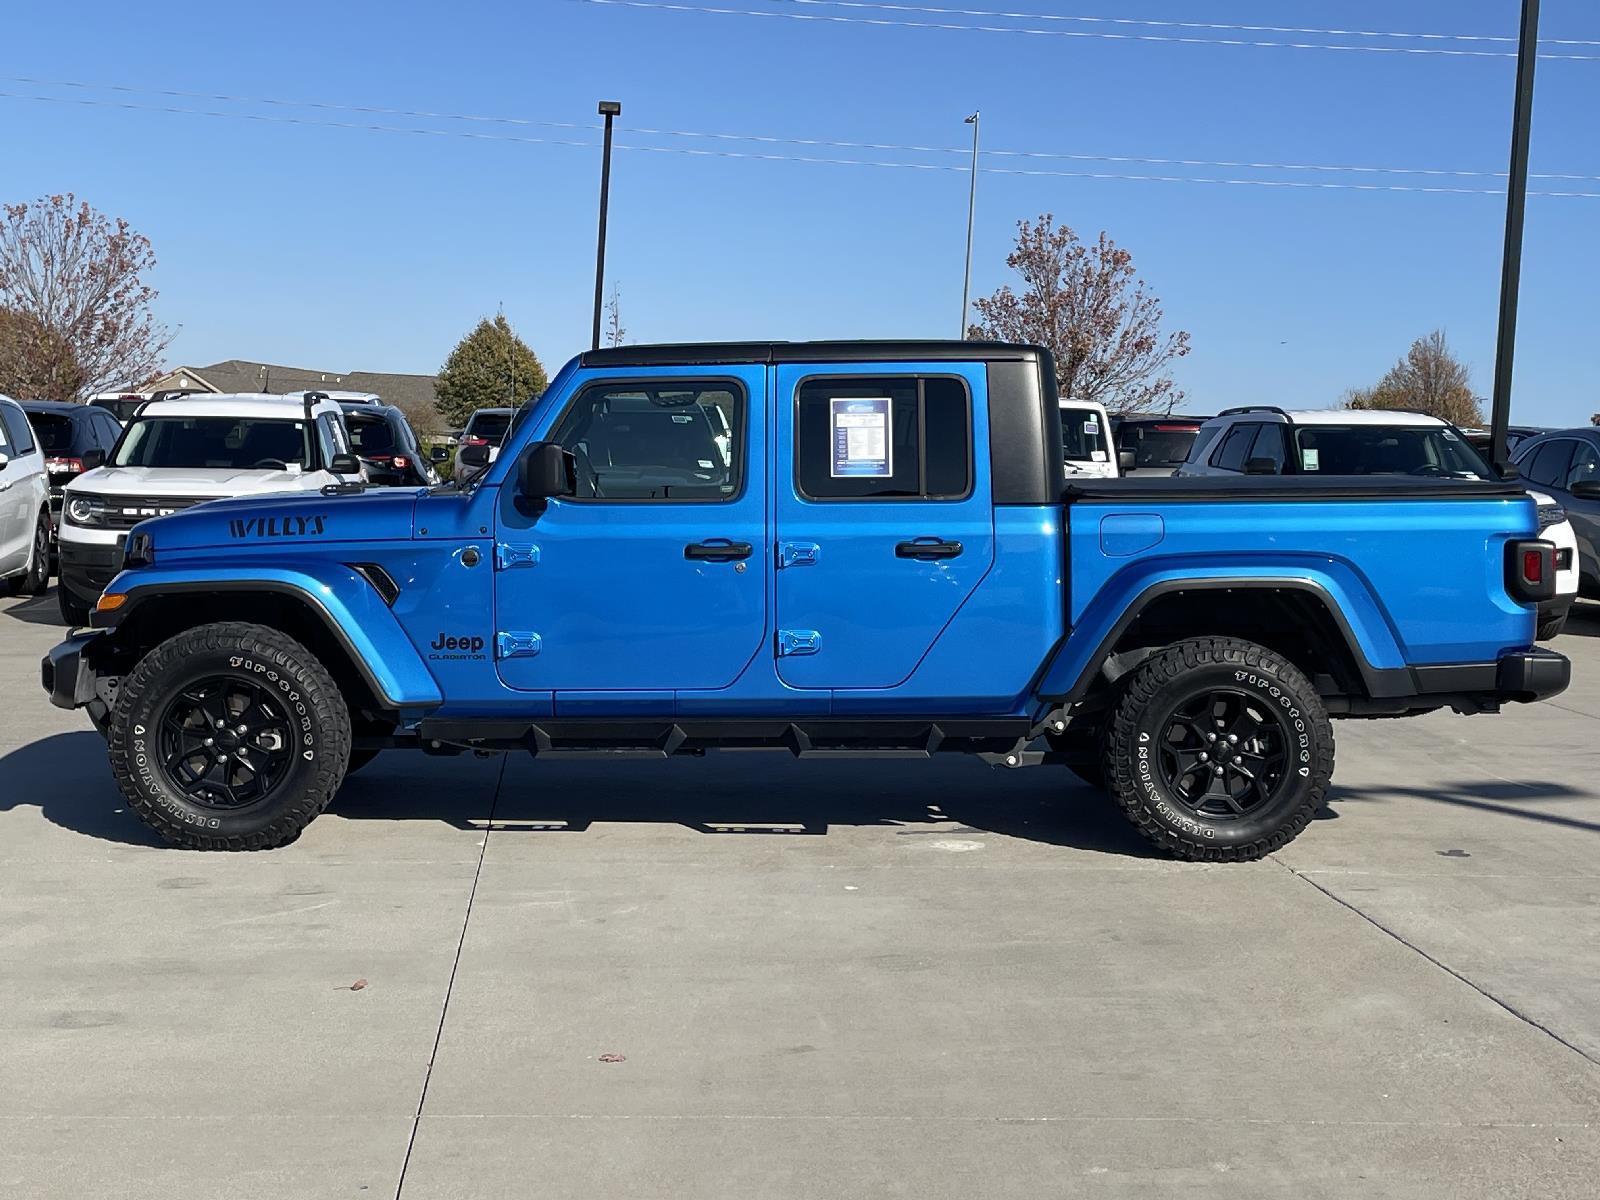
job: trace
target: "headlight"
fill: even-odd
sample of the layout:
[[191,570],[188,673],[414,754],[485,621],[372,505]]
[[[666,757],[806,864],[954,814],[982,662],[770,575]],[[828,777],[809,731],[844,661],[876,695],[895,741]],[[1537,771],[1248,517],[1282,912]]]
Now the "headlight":
[[1567,512],[1560,505],[1542,505],[1538,507],[1538,527],[1541,532],[1549,527],[1567,520]]
[[106,508],[104,500],[100,497],[84,495],[70,495],[65,506],[65,512],[68,523],[86,526],[96,526],[104,523]]

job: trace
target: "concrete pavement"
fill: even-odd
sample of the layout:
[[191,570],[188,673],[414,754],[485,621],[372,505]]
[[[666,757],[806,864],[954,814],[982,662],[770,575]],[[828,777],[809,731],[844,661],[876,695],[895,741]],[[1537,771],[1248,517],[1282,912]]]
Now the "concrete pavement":
[[596,764],[381,756],[294,847],[255,856],[196,855],[162,848],[121,806],[98,739],[83,718],[51,709],[37,689],[37,658],[59,635],[50,596],[0,607],[0,1196],[161,1197],[862,1197],[1214,1196],[1589,1197],[1600,1163],[1600,777],[1600,606],[1589,606],[1556,646],[1576,660],[1576,685],[1558,701],[1489,717],[1338,723],[1338,771],[1328,813],[1279,856],[1252,866],[1203,867],[1154,859],[1104,800],[1054,769],[999,773],[967,760],[818,764],[769,755],[713,755],[702,761]]

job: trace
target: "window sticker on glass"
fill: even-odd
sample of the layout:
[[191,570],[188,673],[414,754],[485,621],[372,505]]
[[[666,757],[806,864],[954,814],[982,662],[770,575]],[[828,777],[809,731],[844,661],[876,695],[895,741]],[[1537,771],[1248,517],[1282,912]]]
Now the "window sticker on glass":
[[1093,418],[1089,418],[1083,422],[1083,431],[1087,434],[1096,436],[1099,432],[1099,427],[1097,419]]
[[830,475],[835,478],[888,478],[893,475],[892,444],[888,434],[892,413],[892,400],[888,397],[875,398],[830,398],[833,453]]
[[1302,461],[1302,468],[1306,471],[1317,471],[1319,467],[1319,451],[1314,448],[1303,448],[1301,453]]

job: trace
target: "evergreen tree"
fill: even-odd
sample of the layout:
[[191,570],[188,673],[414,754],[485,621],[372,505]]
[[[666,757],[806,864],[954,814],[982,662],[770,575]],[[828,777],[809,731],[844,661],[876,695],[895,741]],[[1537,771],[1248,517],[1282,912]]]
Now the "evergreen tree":
[[440,371],[436,389],[436,407],[451,428],[460,429],[475,410],[485,407],[514,407],[546,388],[548,377],[536,354],[515,333],[502,313],[492,319],[484,318],[452,351]]

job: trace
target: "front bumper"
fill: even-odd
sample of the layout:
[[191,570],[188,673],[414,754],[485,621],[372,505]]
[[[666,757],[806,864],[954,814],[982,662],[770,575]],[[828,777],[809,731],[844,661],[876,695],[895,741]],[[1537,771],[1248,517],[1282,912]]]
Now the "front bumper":
[[101,544],[62,540],[58,544],[59,584],[73,596],[91,607],[122,568],[123,548],[120,542]]
[[97,699],[96,673],[85,657],[85,649],[104,635],[102,630],[75,634],[51,649],[41,661],[41,682],[53,705],[68,710],[86,706]]

